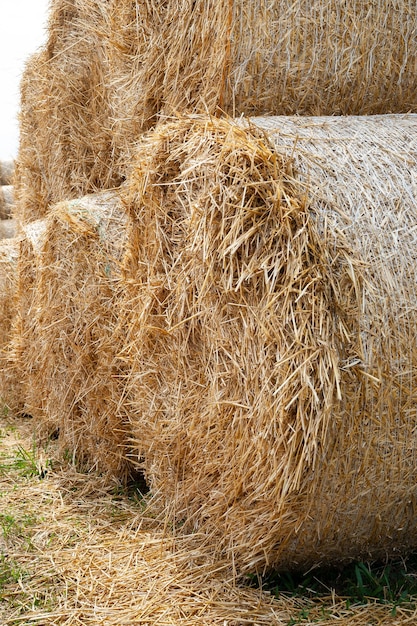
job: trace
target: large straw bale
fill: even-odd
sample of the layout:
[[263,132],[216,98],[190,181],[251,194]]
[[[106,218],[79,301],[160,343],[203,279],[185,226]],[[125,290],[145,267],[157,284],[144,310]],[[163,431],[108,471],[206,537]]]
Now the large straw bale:
[[21,84],[20,145],[17,163],[16,190],[18,212],[22,223],[38,217],[43,217],[54,203],[118,185],[123,178],[125,154],[143,128],[149,126],[148,118],[153,118],[156,111],[154,105],[147,114],[142,100],[141,69],[155,26],[152,21],[156,8],[147,4],[115,0],[103,3],[99,0],[54,0],[51,5],[47,44],[29,60]]
[[22,224],[44,216],[51,205],[65,199],[75,198],[99,189],[112,187],[120,181],[119,174],[114,175],[112,164],[111,132],[105,82],[107,64],[104,55],[104,31],[108,8],[106,3],[96,0],[84,1],[54,0],[51,5],[47,45],[29,59],[21,83],[20,144],[16,168],[16,202],[19,219]]
[[8,186],[13,184],[14,169],[15,165],[13,160],[6,161],[0,161],[0,186]]
[[12,216],[12,212],[14,203],[13,185],[2,185],[0,188],[0,220],[8,219]]
[[141,87],[145,103],[156,103],[167,113],[189,110],[207,110],[213,114],[218,108],[231,114],[362,114],[416,111],[417,95],[415,76],[415,33],[417,25],[417,9],[413,0],[394,1],[390,0],[340,2],[336,0],[257,0],[249,3],[244,0],[169,0],[161,5],[158,28],[143,60]]
[[17,209],[21,223],[44,216],[52,203],[119,185],[125,175],[125,164],[139,135],[155,123],[160,115],[172,115],[185,110],[234,114],[361,114],[417,111],[417,90],[415,78],[415,31],[417,27],[417,8],[412,0],[386,0],[339,2],[335,0],[274,0],[259,0],[249,3],[242,0],[175,0],[131,3],[126,0],[54,0],[51,5],[47,44],[28,62],[21,84],[21,129],[16,181]]
[[7,367],[8,359],[9,346],[11,338],[12,326],[16,310],[16,300],[15,298],[18,256],[18,243],[14,238],[9,240],[0,242],[0,400],[8,403],[14,384],[13,377],[10,377]]
[[268,567],[299,567],[358,558],[377,557],[416,546],[417,358],[416,229],[417,119],[416,115],[367,118],[276,118],[253,120],[258,128],[221,120],[192,117],[159,126],[140,143],[125,200],[137,222],[131,240],[127,278],[125,361],[130,359],[131,426],[139,458],[153,492],[160,494],[162,514],[186,531],[201,531],[213,549],[228,557],[238,572]]
[[103,192],[76,200],[59,203],[48,215],[41,253],[41,265],[34,295],[34,310],[31,340],[26,342],[24,357],[29,390],[26,411],[32,414],[50,430],[57,432],[62,447],[92,468],[109,472],[122,479],[127,477],[128,471],[126,421],[122,409],[122,390],[114,360],[117,343],[115,339],[119,314],[117,302],[120,285],[119,268],[127,237],[127,217],[117,194],[113,192]]

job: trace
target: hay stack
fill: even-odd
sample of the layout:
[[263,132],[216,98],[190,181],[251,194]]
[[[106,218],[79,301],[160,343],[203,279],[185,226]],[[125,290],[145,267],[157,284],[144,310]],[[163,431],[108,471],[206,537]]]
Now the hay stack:
[[7,368],[9,343],[11,338],[12,326],[15,315],[16,307],[16,302],[15,298],[18,254],[18,245],[16,240],[13,239],[0,242],[0,400],[9,404],[9,398],[14,381],[10,376]]
[[253,120],[257,127],[248,128],[226,121],[193,117],[160,126],[140,143],[125,200],[136,220],[127,271],[129,294],[125,308],[127,334],[124,359],[132,364],[127,388],[132,396],[131,426],[139,457],[153,492],[161,494],[161,512],[185,531],[203,532],[210,547],[229,558],[238,573],[267,567],[290,568],[379,556],[416,547],[417,359],[416,227],[417,121],[416,115],[367,118],[277,118]]
[[116,335],[119,313],[117,302],[119,286],[119,265],[124,252],[127,233],[127,219],[117,193],[102,193],[58,204],[48,215],[41,253],[41,263],[33,303],[34,312],[30,339],[25,342],[22,367],[29,386],[26,411],[33,415],[51,431],[58,432],[62,447],[92,468],[111,473],[124,480],[128,473],[126,422],[121,407],[117,416],[118,405],[122,403],[119,376],[114,364],[114,352],[117,348]]
[[125,154],[143,128],[150,125],[145,120],[155,114],[155,107],[147,114],[143,108],[141,77],[141,69],[151,38],[151,26],[156,8],[140,3],[115,0],[104,3],[99,0],[54,0],[51,5],[47,44],[29,60],[21,84],[20,144],[17,164],[16,191],[18,213],[21,224],[43,216],[54,203],[118,185],[123,180],[125,165]]
[[14,203],[13,185],[2,185],[0,188],[0,219],[2,220],[9,219],[12,215],[12,211]]
[[13,184],[14,168],[14,163],[13,159],[8,161],[0,161],[0,186],[8,186]]
[[132,2],[116,0],[54,0],[51,6],[47,45],[28,62],[21,86],[21,128],[16,183],[17,208],[20,223],[43,217],[53,203],[119,185],[124,176],[126,162],[139,135],[155,123],[159,115],[172,115],[185,110],[235,114],[363,114],[417,110],[414,33],[417,26],[417,9],[412,0],[367,2],[356,0],[342,5],[334,0],[256,2],[230,1]]

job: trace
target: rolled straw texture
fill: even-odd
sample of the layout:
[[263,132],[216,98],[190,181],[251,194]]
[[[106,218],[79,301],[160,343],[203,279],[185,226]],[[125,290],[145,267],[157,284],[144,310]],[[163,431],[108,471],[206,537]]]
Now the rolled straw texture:
[[0,187],[0,219],[3,220],[11,218],[13,210],[14,200],[13,185],[4,185]]
[[[143,129],[149,127],[147,120],[155,115],[156,109],[142,99],[141,69],[151,38],[150,23],[155,31],[153,22],[156,9],[153,5],[116,0],[105,2],[98,0],[52,0],[50,11],[47,44],[27,62],[21,84],[20,143],[16,171],[16,212],[22,225],[30,220],[44,217],[52,204],[116,186],[124,179],[125,155]],[[150,112],[146,113],[145,108],[151,106]]]
[[61,446],[91,468],[110,473],[122,479],[127,477],[129,465],[127,457],[128,444],[126,422],[121,409],[117,410],[123,398],[119,377],[120,373],[114,365],[114,352],[117,348],[116,335],[119,313],[117,300],[120,283],[120,264],[125,248],[128,221],[117,193],[104,192],[75,200],[59,203],[48,216],[41,254],[41,268],[34,295],[34,312],[31,341],[25,345],[25,370],[30,390],[27,412],[37,415],[39,422],[58,433]]
[[14,380],[9,374],[8,368],[9,348],[11,338],[12,326],[16,311],[16,300],[15,298],[18,256],[18,245],[16,239],[11,239],[4,241],[0,241],[0,399],[7,404],[9,404],[9,398],[12,392],[14,384]]
[[162,7],[159,28],[144,60],[142,85],[149,101],[156,102],[168,113],[190,110],[215,112],[217,108],[230,114],[301,114],[316,115],[393,113],[417,110],[417,89],[415,77],[417,10],[413,0],[396,1],[388,0],[339,2],[335,0],[256,0],[249,3],[244,0],[170,0]]
[[13,184],[14,168],[14,160],[9,160],[7,161],[0,161],[0,186],[8,186]]
[[358,558],[376,557],[416,547],[417,355],[416,235],[417,117],[412,115],[368,118],[284,118],[254,119],[250,126],[196,116],[159,126],[140,142],[125,199],[136,221],[130,245],[125,312],[127,335],[123,358],[130,361],[131,428],[139,458],[153,492],[159,494],[162,514],[185,532],[197,530],[204,534],[210,547],[228,558],[238,573],[271,567],[295,568]]

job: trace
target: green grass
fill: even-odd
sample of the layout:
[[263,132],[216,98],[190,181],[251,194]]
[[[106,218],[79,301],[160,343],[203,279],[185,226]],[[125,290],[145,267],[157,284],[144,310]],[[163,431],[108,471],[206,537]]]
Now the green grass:
[[417,553],[405,559],[394,559],[381,563],[356,562],[339,569],[333,568],[326,568],[316,569],[306,574],[288,572],[271,574],[259,580],[255,577],[248,577],[251,585],[261,586],[279,598],[280,594],[313,599],[319,599],[333,594],[345,599],[347,607],[354,605],[374,602],[392,605],[393,609],[401,605],[417,605]]
[[21,568],[17,562],[12,559],[10,559],[5,555],[0,555],[0,600],[2,597],[2,593],[6,586],[13,583],[18,583],[27,573]]
[[33,443],[32,447],[29,451],[20,444],[19,443],[12,452],[12,454],[6,455],[4,453],[0,455],[0,475],[6,475],[13,471],[17,472],[21,476],[27,478],[37,477],[41,479],[45,477],[46,473],[52,462],[49,460],[42,466],[38,461],[38,453],[35,443]]

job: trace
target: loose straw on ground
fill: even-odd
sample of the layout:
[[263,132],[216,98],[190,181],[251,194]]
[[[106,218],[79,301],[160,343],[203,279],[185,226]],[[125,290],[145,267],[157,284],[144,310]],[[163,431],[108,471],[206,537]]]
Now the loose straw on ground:
[[[12,465],[8,471],[0,473],[1,505],[15,523],[0,538],[2,554],[2,601],[0,605],[0,619],[3,626],[15,626],[20,623],[46,626],[95,625],[118,626],[122,623],[146,626],[157,624],[164,626],[238,626],[253,624],[261,626],[284,626],[298,622],[306,626],[321,624],[325,626],[400,626],[416,623],[416,610],[411,606],[397,606],[394,613],[392,605],[345,606],[347,602],[337,596],[317,599],[278,597],[234,584],[224,563],[215,564],[198,547],[194,537],[175,538],[156,521],[138,512],[138,503],[116,492],[100,477],[78,471],[75,466],[60,461],[58,442],[49,442],[48,447],[34,450],[30,420],[6,420],[1,416],[0,454],[3,466]],[[27,475],[13,462],[21,450],[29,451],[34,475]],[[7,579],[7,572],[15,573]]]

